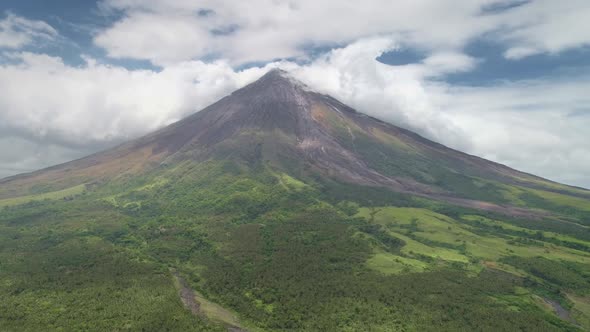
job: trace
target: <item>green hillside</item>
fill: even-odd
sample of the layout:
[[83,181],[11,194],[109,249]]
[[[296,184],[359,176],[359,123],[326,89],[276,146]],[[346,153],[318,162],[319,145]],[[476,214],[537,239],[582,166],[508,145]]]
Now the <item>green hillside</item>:
[[[590,235],[584,225],[546,220],[523,220],[466,209],[374,188],[327,181],[302,182],[264,166],[253,168],[233,162],[212,161],[196,165],[187,163],[153,172],[123,186],[112,184],[95,188],[72,200],[32,201],[20,206],[4,207],[0,214],[0,291],[2,295],[0,323],[2,330],[77,329],[108,330],[114,326],[122,330],[223,330],[224,321],[205,315],[193,315],[183,308],[170,268],[178,271],[188,284],[209,302],[236,313],[241,327],[264,331],[291,329],[312,330],[510,330],[519,325],[523,330],[576,330],[575,325],[587,324],[590,314],[587,310],[590,291]],[[567,319],[559,319],[547,301],[554,301],[570,313]],[[351,191],[361,199],[351,200]]]

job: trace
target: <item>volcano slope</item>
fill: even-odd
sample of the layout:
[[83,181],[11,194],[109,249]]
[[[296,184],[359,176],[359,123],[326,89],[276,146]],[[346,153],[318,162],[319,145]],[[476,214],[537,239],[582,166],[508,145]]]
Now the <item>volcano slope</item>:
[[511,330],[538,331],[590,329],[590,191],[550,181],[447,148],[411,132],[356,112],[333,98],[313,92],[278,69],[187,118],[151,134],[104,152],[43,170],[0,180],[0,327],[2,331],[81,330],[218,331],[244,329],[254,331],[346,331]]

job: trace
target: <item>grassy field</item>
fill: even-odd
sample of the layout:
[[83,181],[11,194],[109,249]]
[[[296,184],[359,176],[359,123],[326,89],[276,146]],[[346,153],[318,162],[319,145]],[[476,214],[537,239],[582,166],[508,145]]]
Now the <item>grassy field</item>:
[[[588,242],[551,232],[540,232],[516,226],[497,220],[492,220],[482,216],[464,215],[458,220],[424,209],[414,208],[378,207],[376,208],[361,208],[357,215],[367,219],[374,223],[385,226],[391,235],[404,241],[405,245],[401,248],[401,252],[409,257],[421,255],[452,262],[479,264],[479,261],[497,261],[503,257],[515,255],[525,257],[543,256],[551,259],[577,261],[590,264],[590,253],[550,243],[544,242],[543,239],[548,240],[567,241],[571,243],[587,244]],[[402,271],[404,265],[393,257],[386,258],[381,254],[377,254],[369,264],[374,267],[379,266],[381,270]],[[486,226],[493,230],[495,234],[481,232],[481,226]],[[535,236],[542,236],[542,239],[534,240]]]
[[18,197],[5,199],[0,200],[0,208],[8,206],[15,206],[23,204],[34,201],[53,200],[57,200],[67,198],[73,198],[74,196],[82,194],[86,189],[86,184],[76,186],[61,190],[47,193],[32,195]]
[[529,189],[530,192],[544,199],[559,205],[567,206],[579,209],[586,211],[590,211],[590,199],[588,199],[572,196],[565,195],[546,191]]
[[428,264],[422,261],[388,253],[386,252],[377,252],[367,261],[367,265],[371,268],[386,274],[394,274],[416,272],[423,272],[428,266]]
[[572,303],[573,306],[571,311],[572,313],[572,317],[576,322],[579,325],[586,329],[590,329],[590,297],[586,296],[587,297],[582,297],[569,294],[568,293],[567,297]]

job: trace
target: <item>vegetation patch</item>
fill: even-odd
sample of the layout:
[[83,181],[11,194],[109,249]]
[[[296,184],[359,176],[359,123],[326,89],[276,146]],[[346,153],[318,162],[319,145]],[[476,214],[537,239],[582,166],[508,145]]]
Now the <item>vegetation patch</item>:
[[546,200],[554,203],[560,205],[567,206],[579,209],[586,211],[590,211],[590,198],[583,198],[572,196],[565,195],[557,193],[545,191],[540,190],[528,189],[528,191]]
[[368,267],[380,272],[387,274],[395,274],[415,272],[422,272],[428,268],[428,264],[422,261],[385,252],[376,252],[367,262]]
[[72,199],[76,196],[84,193],[87,185],[83,184],[57,191],[56,191],[33,195],[23,196],[12,198],[4,199],[0,200],[0,207],[13,206],[20,205],[34,201],[54,200],[65,199]]

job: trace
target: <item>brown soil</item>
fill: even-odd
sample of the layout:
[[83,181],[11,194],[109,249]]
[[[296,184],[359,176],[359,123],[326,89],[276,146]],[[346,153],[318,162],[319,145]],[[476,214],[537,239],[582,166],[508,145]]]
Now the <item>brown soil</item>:
[[[180,297],[182,302],[186,308],[190,310],[193,315],[197,315],[201,317],[206,318],[205,314],[200,310],[200,305],[195,299],[195,293],[188,283],[185,279],[181,277],[177,271],[171,272],[178,282],[180,287],[179,292]],[[246,332],[248,331],[240,327],[232,326],[227,326],[227,332]]]
[[200,311],[200,304],[195,300],[195,296],[194,292],[190,287],[184,278],[179,275],[178,272],[174,271],[173,274],[177,280],[180,286],[179,293],[181,300],[185,307],[191,311],[195,315],[203,315]]

